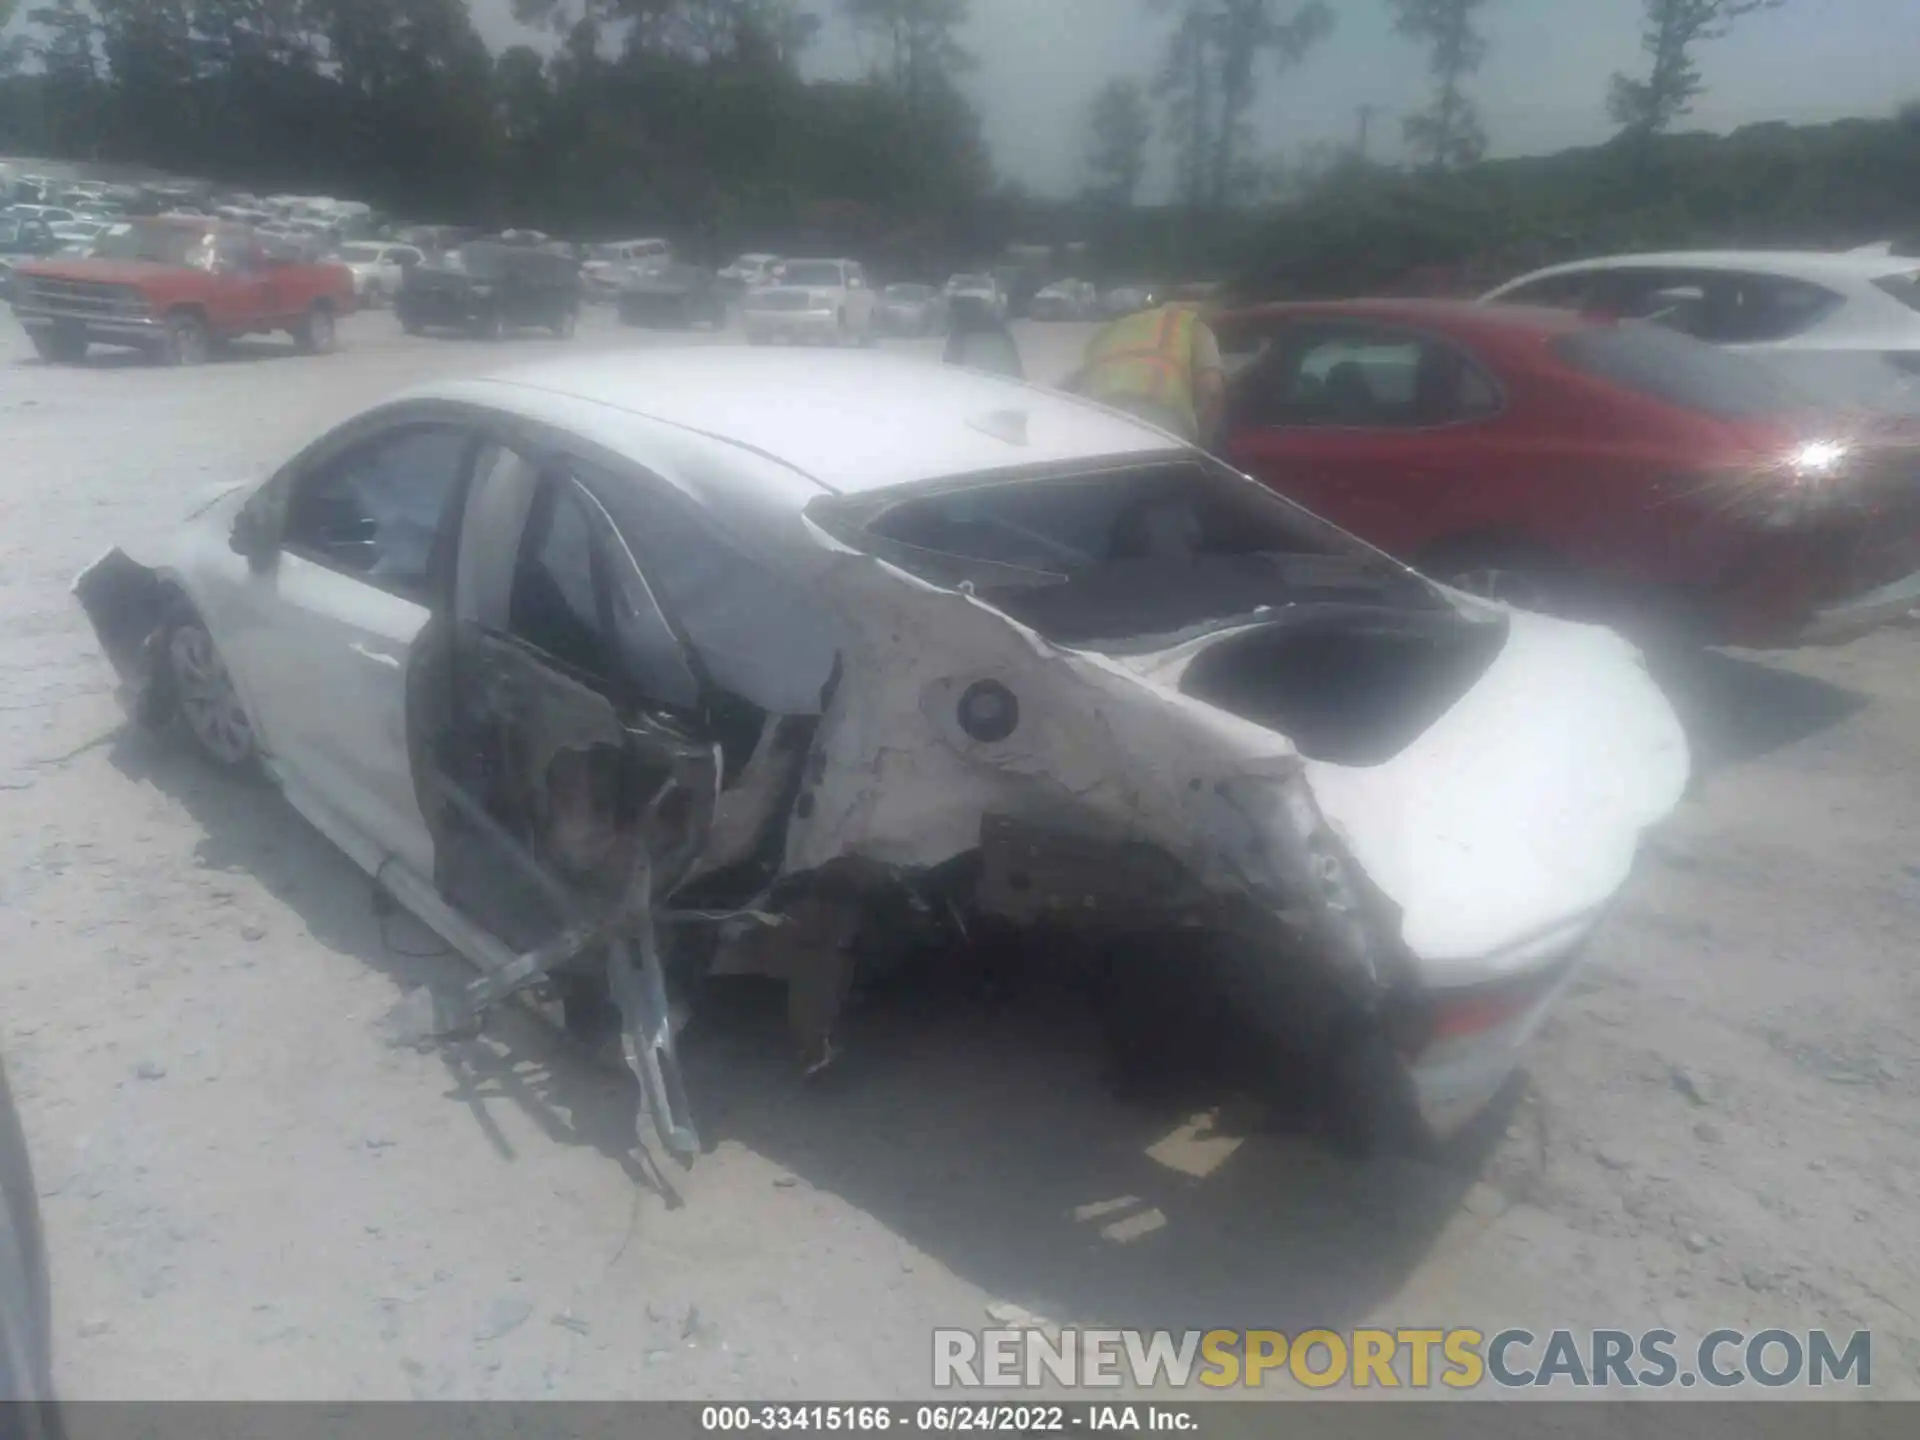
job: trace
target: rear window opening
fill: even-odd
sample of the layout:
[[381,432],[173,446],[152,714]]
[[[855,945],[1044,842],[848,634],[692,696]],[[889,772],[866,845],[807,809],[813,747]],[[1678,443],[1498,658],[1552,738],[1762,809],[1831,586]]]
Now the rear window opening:
[[1556,356],[1574,368],[1637,393],[1728,420],[1814,409],[1816,401],[1758,362],[1645,322],[1576,331],[1555,337],[1551,343]]
[[1098,472],[985,482],[913,499],[867,501],[838,518],[841,537],[933,584],[971,590],[1057,643],[1124,653],[1305,601],[1443,612],[1448,603],[1413,572],[1256,483],[1209,462],[1173,461]]

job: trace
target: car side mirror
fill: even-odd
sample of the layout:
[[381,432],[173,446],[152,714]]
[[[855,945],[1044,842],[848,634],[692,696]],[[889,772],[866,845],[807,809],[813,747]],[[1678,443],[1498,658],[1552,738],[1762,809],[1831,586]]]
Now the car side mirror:
[[236,515],[230,534],[229,544],[231,550],[247,559],[251,571],[260,572],[270,568],[275,551],[275,547],[259,513],[251,508],[244,508]]

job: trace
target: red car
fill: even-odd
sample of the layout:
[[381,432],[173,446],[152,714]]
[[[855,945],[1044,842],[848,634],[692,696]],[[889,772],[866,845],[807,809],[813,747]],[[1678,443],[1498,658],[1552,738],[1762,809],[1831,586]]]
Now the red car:
[[343,265],[287,252],[250,227],[196,217],[134,219],[107,227],[86,257],[54,257],[17,267],[11,295],[12,308],[42,359],[76,363],[95,343],[139,348],[162,364],[202,364],[223,343],[244,335],[286,330],[302,351],[318,353],[335,349],[337,319],[355,309],[353,273]]
[[1215,322],[1234,373],[1220,452],[1235,466],[1436,578],[1518,603],[1615,619],[1625,603],[1684,618],[1707,643],[1771,647],[1847,640],[1920,604],[1920,440],[1912,421],[1821,412],[1752,360],[1650,325],[1615,323],[1550,311],[1425,300],[1279,304],[1232,313]]

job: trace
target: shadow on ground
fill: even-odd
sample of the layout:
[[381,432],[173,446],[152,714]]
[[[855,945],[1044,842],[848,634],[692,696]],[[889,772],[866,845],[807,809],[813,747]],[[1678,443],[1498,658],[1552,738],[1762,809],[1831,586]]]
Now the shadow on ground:
[[[992,1000],[951,984],[898,985],[854,1008],[846,1028],[846,1059],[813,1083],[798,1080],[777,992],[738,980],[709,984],[682,1044],[696,1119],[710,1154],[689,1173],[668,1161],[665,1176],[634,1154],[634,1087],[523,1009],[497,1013],[480,1039],[439,1047],[452,1082],[447,1098],[467,1106],[494,1146],[512,1158],[511,1143],[489,1124],[483,1098],[513,1101],[557,1144],[593,1147],[671,1202],[698,1205],[701,1185],[724,1182],[714,1147],[737,1142],[858,1208],[981,1289],[1066,1321],[1132,1326],[1343,1326],[1391,1297],[1455,1214],[1485,1155],[1479,1147],[1456,1152],[1439,1165],[1389,1159],[1359,1164],[1263,1126],[1252,1104],[1222,1093],[1211,1107],[1183,1094],[1178,1106],[1118,1103],[1101,1080],[1101,1048],[1084,1001],[1062,988],[1033,985]],[[166,741],[128,730],[110,748],[114,765],[179,800],[205,831],[197,855],[208,868],[250,874],[301,918],[318,941],[392,978],[396,998],[416,986],[457,987],[473,973],[406,917],[376,917],[369,881],[264,785],[228,780]]]
[[1758,659],[1718,651],[1673,649],[1650,656],[1651,670],[1676,709],[1687,732],[1697,765],[1702,771],[1755,759],[1841,724],[1866,706],[1869,698],[1862,693]]
[[[47,361],[30,354],[16,361],[18,365],[52,369],[141,370],[168,368],[144,350],[100,345],[93,345],[81,361]],[[289,339],[242,338],[217,346],[209,356],[207,363],[217,365],[310,357]]]
[[[182,745],[129,726],[109,746],[109,761],[127,777],[150,783],[185,807],[203,831],[195,856],[208,870],[248,874],[299,917],[318,943],[359,961],[393,981],[395,1000],[423,985],[443,994],[456,993],[477,972],[405,912],[382,914],[370,879],[294,811],[270,784],[219,774]],[[661,1180],[633,1150],[634,1108],[626,1077],[597,1066],[555,1030],[523,1007],[505,1006],[491,1019],[482,1037],[434,1046],[452,1081],[448,1096],[467,1108],[491,1145],[507,1159],[518,1157],[486,1112],[489,1101],[504,1097],[519,1106],[555,1144],[593,1147],[623,1166],[634,1181],[659,1191]]]

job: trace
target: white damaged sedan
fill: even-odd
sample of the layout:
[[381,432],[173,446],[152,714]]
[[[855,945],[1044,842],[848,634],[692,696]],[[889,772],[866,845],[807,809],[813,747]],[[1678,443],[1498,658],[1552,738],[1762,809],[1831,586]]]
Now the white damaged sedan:
[[182,729],[219,765],[263,768],[299,811],[482,972],[442,1025],[456,1028],[515,990],[543,984],[561,997],[569,1024],[620,1036],[657,1131],[677,1154],[698,1144],[674,1052],[678,1018],[705,974],[780,976],[804,1066],[827,1064],[851,981],[915,927],[1013,926],[1103,947],[1149,946],[1166,986],[1218,985],[1267,1036],[1347,1081],[1380,1123],[1416,1117],[1430,1135],[1454,1131],[1499,1089],[1632,866],[1642,835],[1678,803],[1690,768],[1681,727],[1632,646],[1610,631],[1491,606],[1442,589],[1208,457],[1127,416],[1007,380],[895,357],[714,349],[562,361],[408,393],[323,436],[257,489],[233,492],[193,519],[166,557],[110,552],[75,583],[135,716]]

